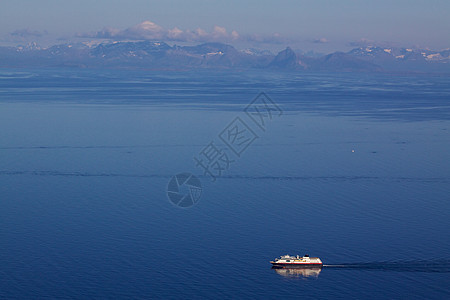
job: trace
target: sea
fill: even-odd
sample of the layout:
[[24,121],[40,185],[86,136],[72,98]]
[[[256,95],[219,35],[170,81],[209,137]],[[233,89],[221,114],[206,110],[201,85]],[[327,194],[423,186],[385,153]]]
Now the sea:
[[[142,70],[80,69],[59,67],[51,69],[0,69],[0,299],[450,299],[450,81],[448,75],[430,74],[311,73],[252,70]],[[272,269],[270,261],[284,254],[317,256],[325,263],[322,269]]]

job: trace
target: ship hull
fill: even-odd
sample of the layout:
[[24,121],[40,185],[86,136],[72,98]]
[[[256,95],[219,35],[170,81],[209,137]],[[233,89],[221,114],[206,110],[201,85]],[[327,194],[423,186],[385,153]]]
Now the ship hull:
[[272,263],[272,267],[275,268],[320,268],[324,265],[321,263]]

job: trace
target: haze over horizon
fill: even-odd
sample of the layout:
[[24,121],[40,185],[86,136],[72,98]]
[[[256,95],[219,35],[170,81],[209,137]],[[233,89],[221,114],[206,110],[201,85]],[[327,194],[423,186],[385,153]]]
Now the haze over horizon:
[[450,48],[447,37],[450,30],[450,22],[446,13],[450,10],[450,2],[441,0],[429,1],[416,0],[410,1],[400,0],[393,3],[384,0],[370,3],[350,0],[336,1],[248,1],[244,3],[236,1],[221,2],[200,0],[186,2],[177,0],[171,1],[149,1],[137,0],[130,4],[124,1],[110,1],[102,0],[92,3],[85,0],[61,3],[55,0],[33,1],[26,0],[12,1],[2,1],[0,13],[0,46],[24,44],[33,40],[43,45],[101,39],[157,39],[177,43],[222,42],[242,47],[254,47],[277,51],[289,46],[298,49],[326,52],[348,49],[369,44],[388,46],[417,47],[436,49]]

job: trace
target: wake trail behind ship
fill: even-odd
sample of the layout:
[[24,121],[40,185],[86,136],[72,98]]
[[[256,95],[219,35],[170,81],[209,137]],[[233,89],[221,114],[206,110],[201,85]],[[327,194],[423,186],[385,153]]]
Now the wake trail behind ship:
[[441,273],[450,273],[450,260],[419,260],[415,261],[400,261],[378,262],[354,263],[328,264],[323,265],[324,268],[340,269],[344,269],[371,270],[392,271],[403,272],[418,272]]

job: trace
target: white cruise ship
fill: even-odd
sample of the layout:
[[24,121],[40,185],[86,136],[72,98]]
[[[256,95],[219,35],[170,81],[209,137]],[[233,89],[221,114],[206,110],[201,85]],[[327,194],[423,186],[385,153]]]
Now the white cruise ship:
[[323,264],[321,260],[317,257],[311,257],[307,254],[302,257],[298,256],[296,256],[284,255],[279,258],[277,258],[273,261],[269,262],[276,268],[297,267],[322,267]]

